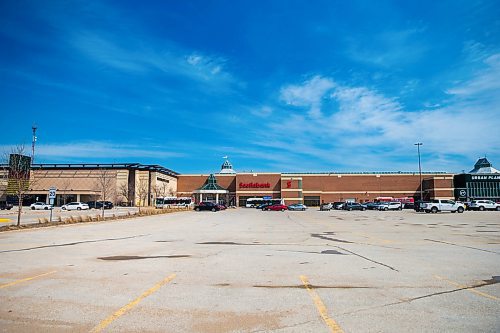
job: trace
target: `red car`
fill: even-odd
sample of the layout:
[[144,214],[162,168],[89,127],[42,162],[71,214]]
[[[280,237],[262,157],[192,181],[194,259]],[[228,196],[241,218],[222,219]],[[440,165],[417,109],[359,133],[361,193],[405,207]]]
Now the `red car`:
[[285,205],[280,204],[277,204],[273,205],[267,206],[261,209],[264,211],[266,210],[271,211],[283,211],[288,210],[288,207]]

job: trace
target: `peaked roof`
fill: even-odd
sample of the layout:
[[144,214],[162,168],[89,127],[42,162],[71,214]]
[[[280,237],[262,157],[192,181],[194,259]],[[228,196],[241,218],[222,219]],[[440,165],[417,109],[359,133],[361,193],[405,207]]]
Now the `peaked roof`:
[[500,173],[500,171],[494,168],[490,162],[488,161],[486,157],[482,158],[481,158],[474,164],[474,169],[469,172],[469,173],[474,174],[485,174]]
[[237,173],[233,170],[233,166],[232,165],[227,158],[226,159],[222,165],[221,167],[221,171],[218,173],[225,174],[233,174]]
[[223,191],[227,191],[226,189],[217,184],[217,180],[214,174],[210,174],[210,175],[207,180],[207,183],[198,189],[199,190],[217,191],[219,190]]

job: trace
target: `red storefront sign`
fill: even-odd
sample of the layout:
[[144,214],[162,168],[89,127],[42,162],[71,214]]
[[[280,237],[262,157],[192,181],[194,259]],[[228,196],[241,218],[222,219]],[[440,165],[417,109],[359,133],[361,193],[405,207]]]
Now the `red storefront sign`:
[[271,186],[271,184],[269,182],[265,183],[253,183],[255,182],[246,183],[240,182],[239,184],[239,188],[270,188]]

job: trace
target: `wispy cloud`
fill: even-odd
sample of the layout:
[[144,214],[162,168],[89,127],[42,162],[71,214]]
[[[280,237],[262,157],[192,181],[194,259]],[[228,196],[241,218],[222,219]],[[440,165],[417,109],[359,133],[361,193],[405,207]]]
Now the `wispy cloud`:
[[409,110],[396,98],[385,95],[369,87],[342,85],[333,78],[316,76],[299,84],[285,85],[281,90],[281,101],[291,105],[305,107],[304,110],[288,109],[289,114],[284,118],[276,122],[270,122],[258,137],[262,139],[253,143],[265,149],[271,149],[288,156],[294,156],[298,153],[308,155],[315,159],[317,165],[343,165],[348,169],[356,170],[360,164],[363,169],[403,169],[407,167],[414,169],[414,163],[405,162],[414,158],[413,144],[418,141],[424,142],[426,156],[433,159],[431,164],[436,168],[452,168],[456,171],[464,168],[457,165],[457,161],[473,159],[482,154],[500,155],[500,137],[497,133],[500,126],[500,54],[495,54],[486,58],[483,69],[479,70],[469,79],[448,89],[450,97],[443,106],[436,105],[431,109]]
[[74,33],[71,42],[76,49],[92,60],[111,67],[117,70],[135,74],[142,74],[158,72],[210,84],[228,84],[234,79],[224,68],[224,61],[221,57],[205,55],[187,50],[185,50],[171,42],[167,41],[162,42],[162,50],[145,47],[143,42],[131,37],[122,38],[119,43],[110,38],[106,38],[104,34],[93,32],[86,31]]
[[[181,157],[185,155],[177,152],[168,151],[161,147],[152,147],[149,149],[144,149],[143,146],[127,144],[121,144],[108,142],[94,141],[85,141],[83,142],[69,142],[57,144],[39,144],[36,148],[36,152],[37,160],[42,163],[47,161],[51,162],[55,160],[63,160],[67,159],[84,161],[106,158],[104,159],[143,158],[151,158],[164,159],[174,157]],[[10,151],[14,145],[1,145],[0,151]]]
[[498,100],[500,100],[500,53],[484,58],[485,67],[477,73],[473,79],[465,81],[448,90],[448,93],[454,95],[464,98],[482,98],[486,97],[485,94]]
[[383,67],[399,66],[409,64],[417,61],[427,52],[428,48],[421,38],[422,34],[427,29],[420,27],[401,30],[390,30],[382,32],[378,32],[368,38],[347,38],[346,54],[352,59],[358,62],[371,64]]
[[289,85],[282,88],[280,92],[281,100],[290,105],[309,108],[309,115],[313,117],[321,117],[321,102],[327,92],[335,87],[335,83],[330,79],[319,76],[316,76],[300,85]]

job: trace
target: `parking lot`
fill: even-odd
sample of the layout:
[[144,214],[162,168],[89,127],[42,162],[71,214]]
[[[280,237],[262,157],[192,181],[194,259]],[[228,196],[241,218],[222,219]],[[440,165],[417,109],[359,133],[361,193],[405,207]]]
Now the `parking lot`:
[[0,233],[0,331],[9,332],[495,332],[500,331],[500,212],[478,212],[425,214],[412,211],[321,211],[317,210],[272,212],[241,208],[212,213],[191,211],[116,221],[80,224]]
[[[91,216],[102,215],[102,210],[98,209],[80,210],[73,210],[69,211],[63,210],[59,207],[55,207],[52,211],[52,221],[57,221],[60,219],[79,216]],[[28,207],[23,207],[22,211],[21,224],[28,224],[39,223],[41,218],[42,219],[50,220],[50,210],[32,210]],[[17,217],[18,211],[16,205],[15,207],[9,210],[0,210],[0,226],[5,225],[17,225]],[[104,210],[105,216],[123,216],[130,212],[131,213],[139,211],[137,207],[115,207],[111,209]]]

